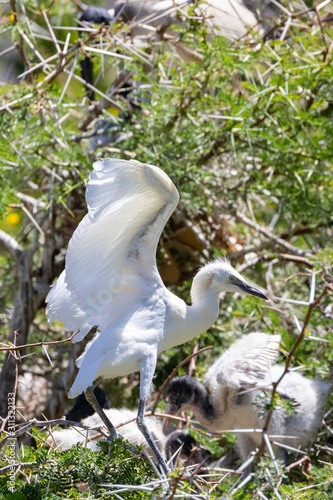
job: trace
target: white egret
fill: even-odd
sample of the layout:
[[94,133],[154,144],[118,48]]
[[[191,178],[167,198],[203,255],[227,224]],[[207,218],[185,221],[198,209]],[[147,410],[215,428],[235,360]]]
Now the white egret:
[[105,159],[95,163],[86,190],[88,213],[79,224],[68,245],[65,269],[46,297],[49,321],[60,320],[68,330],[80,330],[72,341],[81,341],[93,326],[98,326],[98,332],[77,361],[79,371],[68,395],[72,399],[85,390],[86,398],[100,416],[110,432],[109,440],[117,437],[116,429],[106,417],[93,394],[93,382],[100,377],[109,378],[127,375],[140,369],[140,399],[137,423],[165,473],[168,469],[144,421],[144,410],[154,375],[157,355],[162,351],[181,344],[206,331],[217,320],[219,309],[218,294],[223,291],[235,292],[241,291],[267,299],[266,295],[251,285],[225,260],[217,260],[208,264],[200,270],[194,278],[191,290],[192,305],[188,305],[165,287],[158,272],[156,261],[156,248],[164,226],[179,201],[179,196],[176,188],[166,173],[157,167],[135,161]]
[[[198,422],[209,430],[218,431],[230,429],[262,429],[266,420],[267,412],[263,407],[263,402],[269,402],[263,391],[270,391],[274,382],[278,381],[284,370],[284,366],[280,365],[271,366],[278,354],[280,335],[273,336],[262,333],[251,333],[235,342],[208,370],[203,384],[191,377],[186,376],[174,378],[167,387],[168,400],[167,413],[173,413],[187,409],[193,412]],[[269,426],[268,433],[280,436],[275,441],[297,448],[306,444],[312,439],[321,422],[325,403],[331,389],[331,383],[309,379],[296,372],[288,372],[277,386],[277,392],[281,399],[294,400],[296,404],[295,413],[289,413],[282,407],[275,407]],[[243,461],[260,445],[263,435],[259,432],[243,432],[237,434],[240,451]],[[275,448],[279,458],[285,459],[284,448]]]

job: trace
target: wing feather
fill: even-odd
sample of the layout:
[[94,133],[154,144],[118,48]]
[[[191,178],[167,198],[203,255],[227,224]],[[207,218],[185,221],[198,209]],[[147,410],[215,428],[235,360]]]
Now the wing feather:
[[46,298],[47,308],[46,306],[46,311],[49,323],[53,323],[56,319],[64,323],[65,328],[72,331],[81,330],[73,338],[73,342],[77,342],[83,339],[88,333],[94,325],[89,323],[87,319],[87,316],[82,309],[80,309],[78,305],[74,303],[70,292],[65,281],[65,271],[63,271],[56,282],[52,286]]
[[271,366],[275,362],[278,355],[279,346],[281,339],[280,335],[270,335],[255,332],[248,335],[244,336],[233,344],[209,369],[206,376],[206,383],[210,383],[214,378],[219,384],[232,387],[251,386],[260,384],[265,377]]
[[[157,167],[135,161],[105,159],[95,163],[87,185],[86,196],[88,212],[75,231],[69,243],[66,258],[66,264],[61,287],[57,283],[49,295],[48,313],[51,319],[64,317],[67,321],[66,328],[70,323],[69,316],[71,311],[82,312],[88,325],[100,325],[108,318],[109,323],[120,317],[122,305],[117,299],[125,293],[134,308],[139,299],[153,296],[156,287],[164,287],[156,267],[156,248],[164,226],[180,199],[177,190],[167,175]],[[66,290],[63,302],[56,292]],[[66,309],[66,314],[61,313],[61,301]]]

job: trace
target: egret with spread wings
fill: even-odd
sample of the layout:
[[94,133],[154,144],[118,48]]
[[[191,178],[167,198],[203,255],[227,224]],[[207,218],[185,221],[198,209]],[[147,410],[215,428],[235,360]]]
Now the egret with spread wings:
[[225,260],[216,260],[203,267],[194,278],[191,290],[192,305],[188,305],[165,287],[159,274],[156,263],[156,249],[162,230],[178,203],[179,196],[176,188],[166,173],[157,167],[135,161],[105,159],[95,163],[87,186],[86,197],[88,212],[75,231],[68,245],[65,269],[51,289],[47,298],[47,313],[50,321],[60,320],[67,329],[80,331],[72,340],[81,341],[93,326],[97,326],[97,333],[77,361],[79,371],[68,396],[74,398],[84,391],[87,399],[98,413],[110,432],[109,440],[117,438],[117,432],[100,407],[94,396],[93,385],[96,379],[123,376],[140,370],[140,400],[137,423],[165,473],[168,469],[144,421],[143,415],[155,370],[157,355],[162,351],[183,343],[204,332],[216,321],[219,310],[218,294],[223,291],[235,292],[242,291],[266,299],[265,294],[245,281],[243,277]]

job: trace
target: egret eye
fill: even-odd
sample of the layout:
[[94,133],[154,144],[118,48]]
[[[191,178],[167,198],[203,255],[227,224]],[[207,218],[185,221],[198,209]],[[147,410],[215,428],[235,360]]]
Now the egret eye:
[[231,282],[235,282],[235,277],[233,276],[229,276],[229,281]]

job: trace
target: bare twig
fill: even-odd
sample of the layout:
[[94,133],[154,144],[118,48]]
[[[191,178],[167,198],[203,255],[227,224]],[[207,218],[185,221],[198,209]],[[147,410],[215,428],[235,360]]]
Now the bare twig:
[[[288,371],[293,357],[298,347],[304,338],[306,333],[306,330],[310,320],[311,315],[316,306],[320,303],[322,299],[328,292],[328,288],[324,288],[322,292],[318,297],[318,298],[310,303],[305,317],[302,329],[295,343],[286,360],[284,370],[280,377],[277,381],[272,384],[272,395],[271,402],[273,403],[276,393],[277,387],[281,381]],[[262,430],[263,433],[267,433],[270,422],[274,410],[273,406],[269,411],[266,418],[265,424]],[[256,461],[259,461],[263,453],[265,446],[265,440],[263,439],[257,455],[256,456]]]
[[33,347],[38,347],[48,345],[55,345],[71,341],[73,338],[78,332],[79,331],[74,332],[71,336],[67,338],[62,340],[56,341],[43,342],[43,341],[31,344],[28,344],[17,346],[16,345],[5,347],[0,348],[0,351],[16,351],[22,349]]
[[18,259],[19,255],[23,252],[23,248],[22,247],[13,237],[9,235],[4,231],[0,229],[0,244],[16,259]]
[[298,466],[302,466],[302,470],[306,473],[307,473],[310,467],[311,462],[309,456],[305,455],[295,462],[294,462],[286,467],[286,470],[290,471],[293,468]]
[[[287,254],[279,253],[275,253],[273,254],[257,255],[237,267],[237,271],[241,273],[248,268],[254,266],[258,263],[264,261],[270,261],[276,259],[280,259],[307,265],[309,267],[313,267],[313,263],[305,257]],[[234,255],[230,254],[228,255],[231,257]]]
[[267,237],[293,254],[300,255],[311,255],[311,252],[302,250],[297,248],[274,234],[268,229],[261,226],[257,223],[253,221],[240,212],[236,212],[236,219],[250,227],[260,233]]

